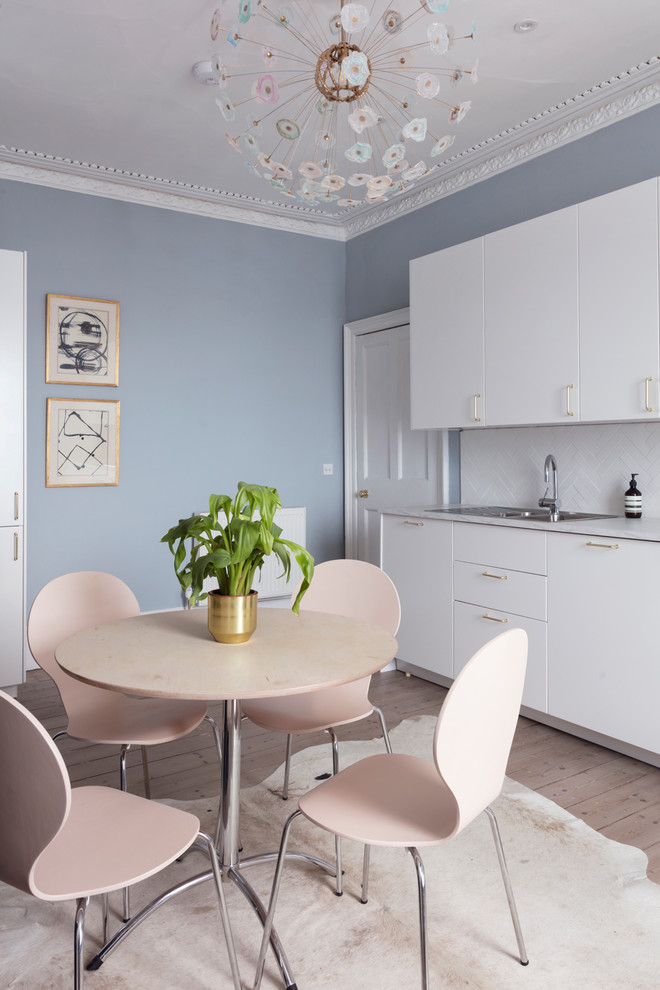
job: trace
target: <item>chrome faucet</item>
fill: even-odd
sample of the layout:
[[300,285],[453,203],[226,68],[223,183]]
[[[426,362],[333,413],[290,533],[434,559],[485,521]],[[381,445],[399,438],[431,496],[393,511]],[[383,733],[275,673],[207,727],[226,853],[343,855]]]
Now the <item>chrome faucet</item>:
[[544,469],[544,478],[546,485],[551,485],[551,493],[549,496],[550,487],[547,487],[543,497],[539,499],[539,507],[549,508],[551,518],[556,517],[561,503],[558,494],[558,472],[556,460],[553,454],[548,454],[545,460]]

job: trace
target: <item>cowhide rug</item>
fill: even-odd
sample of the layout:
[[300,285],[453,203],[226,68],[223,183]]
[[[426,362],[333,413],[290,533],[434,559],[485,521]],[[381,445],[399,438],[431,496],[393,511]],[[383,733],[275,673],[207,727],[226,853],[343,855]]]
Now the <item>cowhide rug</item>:
[[[521,967],[488,821],[483,815],[448,845],[421,851],[426,865],[432,990],[655,990],[660,987],[660,887],[646,878],[646,856],[638,849],[607,840],[557,805],[508,779],[502,795],[495,804],[531,964]],[[335,897],[332,879],[307,866],[289,862],[286,867],[275,921],[299,989],[419,990],[420,980],[416,880],[411,857],[403,850],[372,849],[369,904],[360,904],[361,848],[344,841],[345,895]],[[141,925],[96,972],[85,973],[86,990],[196,990],[232,987],[213,887],[208,882],[172,900]],[[0,988],[34,990],[72,988],[73,903],[44,903],[0,884]],[[261,785],[242,791],[241,832],[245,855],[277,848],[281,827],[299,795],[330,767],[330,746],[304,750],[294,758],[290,800],[280,800],[281,769]],[[244,987],[251,987],[260,937],[256,916],[233,884],[225,885]],[[435,718],[425,716],[405,721],[391,733],[394,750],[430,757]],[[160,876],[134,888],[133,909],[164,888],[207,867],[202,853],[195,853]],[[290,846],[333,860],[333,838],[300,819],[294,824]],[[382,749],[382,740],[340,743],[342,765]],[[93,902],[88,909],[86,952],[89,959],[100,945],[100,909]],[[266,900],[269,892],[273,863],[246,869],[246,876]],[[177,804],[197,813],[207,831],[213,832],[214,800]],[[270,953],[262,986],[267,990],[283,986]],[[121,896],[114,893],[110,904],[118,911]]]

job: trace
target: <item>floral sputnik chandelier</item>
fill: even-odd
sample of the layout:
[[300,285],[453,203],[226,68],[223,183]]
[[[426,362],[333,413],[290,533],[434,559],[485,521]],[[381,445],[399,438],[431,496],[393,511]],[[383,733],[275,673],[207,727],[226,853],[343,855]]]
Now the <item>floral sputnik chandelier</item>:
[[341,208],[381,202],[407,189],[431,170],[434,161],[454,143],[453,129],[471,108],[471,100],[459,98],[466,82],[477,83],[477,63],[466,69],[453,63],[453,46],[474,38],[474,26],[461,34],[438,19],[449,7],[449,0],[393,0],[398,6],[384,8],[375,0],[368,6],[341,0],[341,8],[328,17],[320,0],[295,0],[280,6],[277,0],[223,0],[224,5],[214,12],[210,27],[211,41],[225,40],[211,58],[213,81],[220,90],[215,102],[226,123],[226,140],[235,151],[246,156],[246,166],[278,195],[313,205],[329,203]]

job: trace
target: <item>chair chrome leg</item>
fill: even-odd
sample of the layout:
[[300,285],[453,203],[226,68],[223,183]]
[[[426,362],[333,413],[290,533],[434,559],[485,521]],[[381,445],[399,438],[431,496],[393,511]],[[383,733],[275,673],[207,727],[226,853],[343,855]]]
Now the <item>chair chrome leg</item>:
[[[120,786],[122,791],[127,791],[126,760],[127,753],[130,748],[130,744],[125,744],[121,746],[120,757]],[[130,919],[130,896],[129,887],[123,888],[123,921],[126,922]]]
[[[341,839],[337,834],[335,837],[336,891],[336,896],[342,896],[343,892],[342,877],[341,848]],[[332,751],[332,758],[333,776],[339,772],[339,762],[338,739],[333,727],[328,727],[326,730],[331,737]]]
[[514,897],[508,869],[505,858],[499,829],[495,815],[489,806],[485,810],[489,819],[497,853],[512,920],[518,946],[521,965],[528,965],[529,961],[526,951]]
[[284,779],[282,793],[282,799],[287,801],[289,790],[290,766],[292,751],[292,741],[293,737],[292,734],[287,734],[286,751],[285,762]]
[[84,925],[86,908],[89,902],[89,897],[80,897],[77,902],[74,925],[74,990],[83,990],[83,982],[84,976],[83,959]]
[[145,796],[148,800],[151,798],[150,787],[150,783],[147,751],[147,747],[143,745],[141,748],[142,760],[143,776],[145,788]]
[[[218,757],[219,765],[222,766],[222,752],[221,735],[220,730],[215,720],[207,713],[203,718],[210,726],[213,733],[217,753]],[[219,837],[221,819],[222,797],[222,791],[219,798],[218,814],[216,822],[215,841],[217,849],[219,842]]]
[[271,935],[275,910],[283,868],[286,856],[286,849],[292,822],[303,813],[296,809],[289,817],[284,825],[268,909],[264,924],[263,935],[256,968],[253,990],[259,990],[262,981],[265,959]]
[[363,858],[363,872],[362,887],[361,902],[365,905],[368,901],[368,884],[369,876],[370,854],[370,846],[365,843]]
[[428,990],[428,950],[426,904],[426,886],[424,866],[418,850],[414,847],[407,847],[414,861],[417,874],[420,935],[421,983],[422,990]]
[[205,842],[213,873],[226,945],[228,953],[234,986],[235,990],[241,990],[242,985],[240,975],[230,923],[220,870],[215,846],[210,837],[200,831],[197,837]]
[[55,741],[60,738],[67,735],[67,730],[60,730],[52,736],[52,740]]
[[107,892],[102,895],[102,907],[103,915],[102,919],[103,927],[103,945],[108,941],[108,931],[109,909],[109,894]]
[[387,752],[392,754],[392,749],[386,724],[384,715],[381,709],[374,705],[373,710],[379,717],[382,732]]

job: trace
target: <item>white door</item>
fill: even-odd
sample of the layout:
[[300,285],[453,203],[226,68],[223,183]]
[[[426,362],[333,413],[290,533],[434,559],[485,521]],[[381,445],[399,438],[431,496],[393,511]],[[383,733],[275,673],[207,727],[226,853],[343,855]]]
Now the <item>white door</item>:
[[410,349],[409,328],[408,323],[356,335],[354,340],[352,378],[351,440],[349,447],[354,454],[352,465],[347,462],[347,555],[380,565],[380,510],[389,507],[435,504],[438,500],[438,469],[439,431],[413,431],[410,427]]

